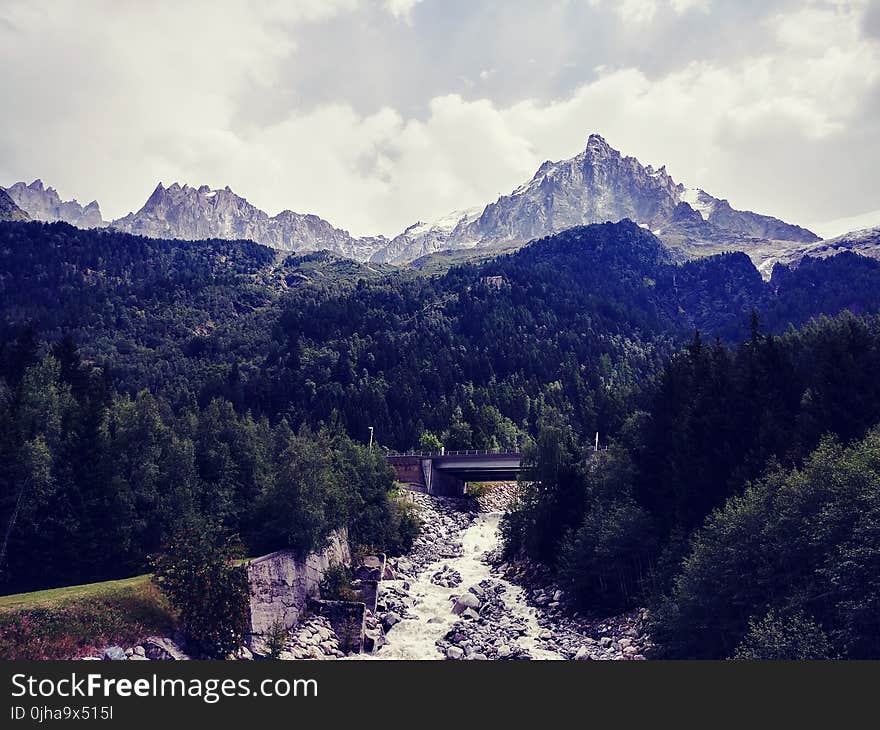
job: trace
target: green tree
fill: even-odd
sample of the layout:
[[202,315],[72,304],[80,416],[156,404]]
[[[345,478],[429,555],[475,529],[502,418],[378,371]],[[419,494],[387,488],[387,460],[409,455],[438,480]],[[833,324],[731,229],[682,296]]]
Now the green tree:
[[236,559],[243,557],[242,545],[236,537],[224,537],[218,529],[209,525],[193,524],[178,531],[164,544],[163,549],[152,561],[153,579],[178,612],[180,626],[190,642],[203,654],[210,658],[224,658],[242,645],[247,626],[249,591],[245,569],[236,565]]

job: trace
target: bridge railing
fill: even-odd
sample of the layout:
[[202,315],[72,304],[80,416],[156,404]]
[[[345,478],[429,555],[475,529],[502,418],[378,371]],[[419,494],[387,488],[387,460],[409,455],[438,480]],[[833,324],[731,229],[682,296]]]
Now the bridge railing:
[[490,450],[468,449],[466,450],[449,450],[429,452],[388,452],[385,456],[392,457],[420,457],[424,458],[450,456],[492,455],[519,455],[520,451],[516,449],[498,449]]

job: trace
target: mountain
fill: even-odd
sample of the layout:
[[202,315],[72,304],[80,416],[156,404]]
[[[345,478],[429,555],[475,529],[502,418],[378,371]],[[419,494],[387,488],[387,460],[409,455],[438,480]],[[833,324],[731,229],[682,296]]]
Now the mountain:
[[302,214],[286,210],[272,217],[232,191],[228,186],[223,189],[212,189],[205,185],[197,188],[175,183],[167,188],[160,182],[141,209],[113,222],[112,226],[118,230],[154,238],[175,238],[189,240],[199,240],[209,238],[234,239],[247,239],[284,251],[312,251],[324,249],[356,260],[366,260],[378,248],[388,243],[384,237],[358,238],[314,215]]
[[699,189],[690,189],[672,179],[664,166],[656,170],[614,149],[599,135],[592,134],[581,154],[567,160],[543,163],[531,180],[487,206],[478,215],[472,211],[447,217],[443,223],[408,229],[375,254],[373,260],[400,263],[412,260],[433,251],[518,244],[580,225],[628,218],[652,230],[670,247],[679,249],[689,256],[702,255],[732,248],[746,251],[768,240],[784,240],[808,243],[820,240],[818,236],[806,229],[769,216],[734,209],[727,200],[717,198]]
[[850,251],[871,258],[880,259],[880,226],[850,232],[839,236],[807,245],[780,247],[769,256],[761,266],[762,273],[767,271],[778,262],[789,267],[798,265],[805,257],[818,258],[826,258],[845,251]]
[[[701,189],[688,188],[672,179],[664,166],[656,170],[612,148],[599,134],[592,134],[582,152],[571,159],[543,163],[531,179],[487,206],[455,211],[434,222],[417,222],[395,237],[356,237],[319,217],[286,210],[272,217],[226,187],[222,189],[175,184],[167,188],[160,182],[142,207],[110,224],[118,230],[155,238],[252,240],[279,250],[302,252],[324,250],[360,261],[399,264],[409,263],[442,252],[490,251],[518,247],[532,240],[581,225],[629,219],[652,231],[683,258],[693,258],[731,250],[745,251],[767,276],[776,262],[787,260],[795,249],[821,241],[813,232],[770,216],[734,209],[727,200],[715,197]],[[29,185],[18,183],[9,188],[10,198],[33,218],[46,221],[62,220],[83,228],[104,226],[95,201],[84,208],[74,201],[62,203],[56,191],[37,180]]]
[[30,218],[48,222],[62,221],[81,228],[96,228],[105,226],[97,200],[83,206],[75,200],[63,201],[53,187],[44,187],[42,180],[36,179],[29,185],[19,181],[5,190],[9,196]]
[[29,220],[29,216],[19,208],[6,191],[0,187],[0,220],[9,221],[25,221]]

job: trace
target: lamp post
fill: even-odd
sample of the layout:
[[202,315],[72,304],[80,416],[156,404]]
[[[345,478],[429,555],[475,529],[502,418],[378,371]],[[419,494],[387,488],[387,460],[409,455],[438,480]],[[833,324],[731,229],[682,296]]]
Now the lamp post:
[[374,427],[370,426],[369,429],[369,444],[368,451],[371,453],[372,450],[373,440]]

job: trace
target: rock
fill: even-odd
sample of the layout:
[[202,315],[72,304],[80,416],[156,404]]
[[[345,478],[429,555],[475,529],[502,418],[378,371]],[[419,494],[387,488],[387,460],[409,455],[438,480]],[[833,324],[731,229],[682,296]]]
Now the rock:
[[453,607],[452,612],[457,615],[461,614],[467,609],[479,609],[481,604],[480,600],[472,593],[468,592],[461,595],[456,601]]
[[461,614],[462,618],[470,620],[476,620],[480,618],[480,614],[472,608],[466,608]]
[[145,656],[134,654],[127,658],[131,661],[149,661],[146,656]]
[[510,656],[512,652],[511,648],[506,644],[501,644],[497,650],[498,658],[502,659],[506,658]]
[[381,617],[381,623],[386,633],[394,626],[402,620],[401,616],[394,611],[390,611]]
[[127,656],[125,650],[118,646],[109,646],[102,653],[102,660],[112,660],[116,661],[123,660],[127,660]]
[[446,656],[450,659],[454,660],[458,660],[462,659],[464,655],[464,651],[459,647],[454,645],[447,648],[446,652]]
[[139,645],[132,648],[132,656],[138,656],[145,657],[145,651],[143,646]]
[[150,637],[143,642],[144,653],[148,659],[155,660],[186,660],[190,657],[185,654],[181,648],[172,640],[164,637]]
[[589,651],[586,646],[581,645],[577,651],[574,656],[574,660],[579,661],[583,661],[590,660],[591,658]]
[[241,646],[235,653],[236,658],[240,660],[250,661],[254,659],[253,653],[245,646]]

